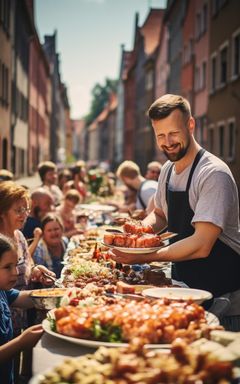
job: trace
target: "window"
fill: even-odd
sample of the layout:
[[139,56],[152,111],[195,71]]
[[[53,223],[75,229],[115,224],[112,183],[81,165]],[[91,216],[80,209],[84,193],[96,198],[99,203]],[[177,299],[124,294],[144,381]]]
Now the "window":
[[0,23],[2,23],[3,27],[3,28],[7,33],[9,32],[10,22],[10,6],[11,2],[8,0],[0,0]]
[[225,46],[220,52],[220,85],[225,85],[227,81],[227,64],[228,47]]
[[235,121],[230,121],[228,124],[228,150],[227,152],[228,160],[233,160],[235,156],[235,139],[236,134],[235,125]]
[[220,125],[219,128],[219,156],[222,158],[224,158],[224,132],[225,128],[224,125]]
[[4,106],[8,106],[9,98],[9,70],[0,60],[0,100],[2,105]]
[[208,10],[207,5],[206,3],[203,7],[203,35],[207,30],[207,26]]
[[209,151],[213,153],[214,149],[214,130],[212,126],[210,129],[209,127]]
[[206,3],[201,10],[197,13],[196,18],[196,39],[198,39],[206,32],[207,28],[207,16],[208,12],[207,5]]
[[233,62],[232,73],[234,78],[239,76],[240,74],[240,32],[238,32],[238,34],[233,37],[233,42],[232,46],[233,50]]
[[153,72],[154,71],[150,70],[146,73],[145,88],[147,90],[151,90],[153,87]]
[[199,38],[201,34],[201,15],[199,12],[196,17],[196,39],[200,39]]
[[200,70],[197,66],[195,70],[195,91],[198,91],[200,87]]
[[211,62],[211,90],[213,93],[216,89],[216,85],[217,73],[216,56],[213,56]]
[[203,90],[206,86],[206,78],[207,66],[206,62],[203,62],[202,65],[202,88]]
[[218,15],[217,14],[225,4],[227,0],[212,0],[212,15],[214,16]]

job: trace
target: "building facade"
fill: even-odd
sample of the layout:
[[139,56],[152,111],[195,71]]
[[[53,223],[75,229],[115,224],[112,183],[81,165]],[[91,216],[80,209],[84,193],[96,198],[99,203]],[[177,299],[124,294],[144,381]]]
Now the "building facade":
[[12,60],[12,40],[14,32],[13,8],[9,0],[0,0],[0,70],[0,168],[11,169],[11,137],[10,133],[11,113],[11,82]]

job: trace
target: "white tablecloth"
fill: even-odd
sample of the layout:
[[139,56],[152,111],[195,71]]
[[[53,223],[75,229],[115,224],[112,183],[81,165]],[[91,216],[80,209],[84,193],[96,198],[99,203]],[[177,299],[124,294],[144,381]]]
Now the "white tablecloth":
[[75,344],[65,341],[44,333],[42,337],[36,345],[33,350],[33,365],[32,369],[33,371],[33,375],[37,374],[42,373],[55,366],[62,362],[66,357],[75,357],[83,355],[88,353],[92,353],[96,350],[94,348],[90,348]]

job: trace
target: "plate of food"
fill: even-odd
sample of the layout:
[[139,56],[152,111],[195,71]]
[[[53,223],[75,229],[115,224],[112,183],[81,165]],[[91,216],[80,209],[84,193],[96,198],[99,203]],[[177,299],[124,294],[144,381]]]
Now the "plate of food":
[[[166,349],[150,350],[144,349],[140,346],[132,348],[110,348],[100,347],[97,351],[81,356],[63,360],[53,367],[44,372],[35,376],[31,379],[30,384],[40,384],[71,383],[75,384],[84,383],[86,377],[89,383],[96,383],[96,379],[100,383],[114,382],[135,383],[176,383],[180,382],[189,383],[238,383],[239,374],[238,363],[240,355],[240,343],[239,339],[232,343],[227,346],[206,339],[202,339],[190,344],[178,339],[172,346],[171,351]],[[235,344],[234,353],[233,352],[233,343]]]
[[180,287],[181,288],[173,287],[155,287],[153,288],[149,288],[145,290],[142,291],[143,296],[145,296],[155,298],[165,298],[173,300],[191,300],[199,304],[200,304],[206,300],[210,300],[213,296],[211,292],[203,290],[197,289],[186,288]]
[[124,253],[140,254],[144,254],[156,252],[158,250],[162,248],[167,245],[164,244],[158,247],[134,248],[128,247],[124,247],[112,245],[107,244],[103,242],[102,243],[103,245],[109,248],[118,250]]
[[81,204],[77,205],[76,209],[81,209],[91,211],[96,211],[109,212],[113,212],[117,210],[118,209],[114,206],[105,204],[98,204],[93,203],[89,204]]
[[[148,348],[169,348],[169,346],[180,334],[186,341],[198,339],[208,329],[209,325],[213,326],[219,324],[217,318],[213,315],[209,317],[202,307],[193,302],[181,301],[171,301],[164,299],[150,299],[146,298],[140,301],[133,300],[122,298],[111,298],[107,297],[102,303],[80,306],[67,305],[53,310],[48,313],[48,317],[43,322],[43,329],[52,336],[77,344],[95,348],[100,346],[115,347],[123,347],[128,345],[133,339],[138,340]],[[167,325],[171,326],[171,332],[166,331]]]

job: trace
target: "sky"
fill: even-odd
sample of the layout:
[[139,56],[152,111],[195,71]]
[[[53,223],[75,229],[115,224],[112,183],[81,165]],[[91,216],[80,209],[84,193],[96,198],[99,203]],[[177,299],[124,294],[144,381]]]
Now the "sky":
[[71,117],[75,119],[81,118],[90,111],[91,99],[91,91],[97,82],[104,86],[106,78],[115,79],[119,77],[120,62],[121,56],[121,44],[124,44],[126,50],[130,50],[133,48],[135,17],[137,11],[139,14],[139,27],[143,24],[147,16],[149,8],[164,8],[167,0],[35,0],[35,22],[41,43],[44,41],[44,35],[52,35],[57,29],[57,51],[60,55],[60,68],[61,78],[68,88],[68,95],[71,108]]

